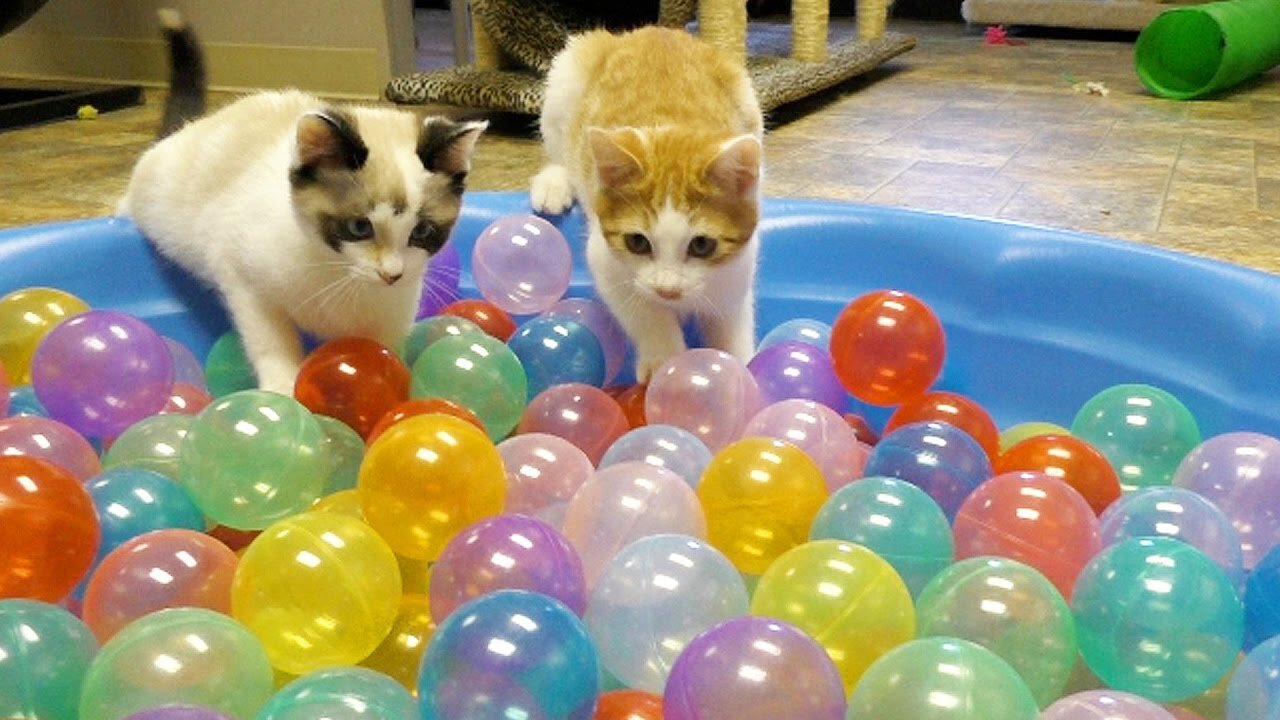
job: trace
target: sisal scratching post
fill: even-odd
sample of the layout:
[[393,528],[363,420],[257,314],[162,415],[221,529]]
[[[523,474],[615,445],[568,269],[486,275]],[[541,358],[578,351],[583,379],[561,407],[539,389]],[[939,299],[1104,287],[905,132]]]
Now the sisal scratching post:
[[746,59],[747,12],[744,0],[703,0],[698,6],[699,33],[702,39],[713,45],[729,52],[742,61]]
[[856,11],[857,35],[860,40],[868,41],[880,39],[885,34],[889,4],[889,0],[856,0]]
[[472,17],[472,38],[475,68],[487,70],[497,70],[506,68],[509,64],[504,53],[478,19]]
[[792,58],[798,61],[820,63],[827,59],[828,45],[828,31],[829,9],[828,0],[792,0],[791,6],[792,40]]

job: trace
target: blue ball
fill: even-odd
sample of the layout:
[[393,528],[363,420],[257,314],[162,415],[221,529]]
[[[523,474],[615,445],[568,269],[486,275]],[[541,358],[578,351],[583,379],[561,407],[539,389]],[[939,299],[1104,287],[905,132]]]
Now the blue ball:
[[96,508],[101,530],[101,541],[98,553],[99,560],[112,550],[129,540],[146,532],[162,529],[181,528],[204,532],[207,528],[206,520],[185,489],[169,477],[148,469],[127,466],[109,469],[89,479],[86,487]]
[[1247,579],[1244,592],[1245,624],[1244,648],[1248,650],[1269,639],[1280,634],[1280,546],[1276,546],[1269,551],[1250,572]]
[[775,344],[791,341],[804,342],[826,350],[829,346],[832,329],[830,324],[815,319],[805,318],[797,318],[782,322],[765,334],[758,344],[756,349],[757,353]]
[[871,451],[864,467],[864,476],[896,477],[918,486],[937,502],[949,520],[953,520],[961,504],[976,487],[994,475],[988,455],[973,437],[956,427],[945,422],[927,421],[904,425],[885,435]]
[[1226,707],[1228,718],[1270,719],[1280,717],[1280,637],[1273,637],[1253,648],[1233,672],[1227,688]]
[[696,489],[703,471],[712,459],[712,454],[703,441],[691,432],[674,425],[655,423],[634,428],[621,436],[611,445],[600,460],[599,468],[629,461],[640,461],[668,469],[679,475],[692,487]]
[[523,366],[528,380],[527,398],[531,400],[544,390],[555,385],[570,383],[581,383],[599,387],[604,384],[606,361],[600,341],[585,324],[565,317],[544,315],[529,319],[520,326],[508,341],[508,345]]
[[12,386],[9,391],[9,403],[8,416],[13,417],[25,415],[43,417],[50,417],[47,411],[36,396],[33,387],[28,384]]
[[590,720],[602,685],[598,657],[582,621],[565,605],[541,593],[519,590],[501,590],[480,596],[457,608],[439,625],[422,658],[417,684],[421,720],[449,720],[460,718],[540,717]]
[[412,720],[415,716],[415,703],[408,690],[387,675],[362,667],[334,667],[309,673],[292,681],[273,694],[256,716],[256,720],[293,720],[297,718],[341,718],[345,720]]

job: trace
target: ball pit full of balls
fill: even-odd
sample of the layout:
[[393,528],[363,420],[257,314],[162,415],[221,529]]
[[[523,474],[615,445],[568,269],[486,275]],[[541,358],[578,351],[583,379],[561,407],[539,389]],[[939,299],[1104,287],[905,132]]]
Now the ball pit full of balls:
[[600,302],[573,290],[574,254],[556,224],[520,213],[495,220],[460,259],[452,245],[428,277],[417,323],[402,348],[347,337],[314,346],[291,397],[257,391],[235,335],[226,335],[203,357],[134,316],[52,287],[22,287],[0,298],[0,716],[68,720],[360,717],[437,719],[876,718],[971,720],[1099,717],[1253,719],[1280,714],[1280,501],[1280,439],[1245,429],[1203,438],[1196,419],[1171,391],[1139,383],[1101,386],[1070,415],[999,426],[981,403],[946,386],[947,318],[913,293],[887,288],[848,298],[843,312],[764,326],[754,359],[697,347],[670,359],[645,386],[630,382],[625,338]]

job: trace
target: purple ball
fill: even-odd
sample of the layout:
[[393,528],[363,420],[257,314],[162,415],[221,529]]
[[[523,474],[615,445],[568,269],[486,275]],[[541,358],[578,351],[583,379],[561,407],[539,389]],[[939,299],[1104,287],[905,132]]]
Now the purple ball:
[[818,643],[805,633],[785,622],[761,616],[743,616],[722,622],[699,634],[685,647],[673,665],[664,690],[663,703],[663,720],[695,720],[701,718],[733,718],[737,720],[760,720],[790,717],[811,720],[843,720],[845,716],[845,689],[835,665]]
[[476,287],[484,298],[510,314],[530,314],[543,312],[560,300],[568,288],[572,271],[571,251],[565,238],[558,228],[540,217],[526,213],[499,217],[481,232],[473,246],[471,269]]
[[992,477],[994,473],[986,452],[969,434],[945,422],[927,421],[904,425],[885,435],[872,450],[863,469],[864,476],[895,477],[916,484],[933,498],[952,521],[963,502],[976,487]]
[[830,355],[826,350],[808,343],[793,341],[784,341],[762,348],[748,363],[748,368],[757,381],[765,405],[789,399],[813,400],[842,413],[847,403],[847,394],[835,373]]
[[1245,570],[1252,569],[1270,549],[1280,543],[1280,506],[1274,499],[1280,496],[1280,439],[1264,434],[1249,432],[1231,432],[1207,439],[1187,454],[1173,475],[1171,484],[1192,490],[1216,505],[1226,516],[1239,533]]
[[461,259],[455,244],[451,242],[446,244],[431,260],[423,277],[423,285],[417,312],[415,318],[419,320],[436,315],[446,306],[460,299],[459,286],[461,271]]
[[506,514],[481,520],[464,529],[447,543],[432,569],[429,592],[432,617],[438,624],[460,606],[481,595],[501,589],[514,589],[538,592],[558,600],[580,616],[585,609],[586,591],[582,563],[577,552],[563,534],[544,521],[526,515]]
[[1126,720],[1175,720],[1174,716],[1160,705],[1137,695],[1110,689],[1100,689],[1079,692],[1058,699],[1045,709],[1041,716],[1041,720],[1108,720],[1119,718]]
[[230,716],[207,707],[183,704],[173,704],[153,707],[137,711],[127,716],[124,720],[233,720]]
[[32,384],[38,399],[52,417],[88,436],[100,438],[114,437],[139,420],[159,412],[169,401],[174,379],[173,357],[163,337],[143,321],[125,313],[107,310],[92,310],[64,321],[51,329],[36,349],[32,363]]

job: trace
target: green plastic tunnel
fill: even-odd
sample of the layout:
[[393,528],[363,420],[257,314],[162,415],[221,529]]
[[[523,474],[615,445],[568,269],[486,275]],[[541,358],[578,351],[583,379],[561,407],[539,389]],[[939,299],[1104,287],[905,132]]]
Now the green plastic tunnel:
[[1230,88],[1280,64],[1280,0],[1231,0],[1174,8],[1161,13],[1142,30],[1135,45],[1135,65],[1140,80],[1155,95],[1175,99],[1193,99]]

